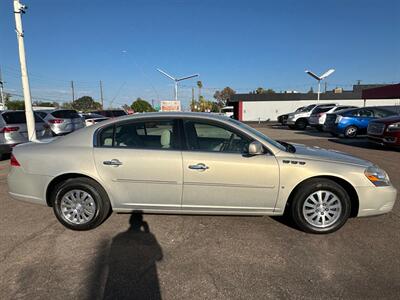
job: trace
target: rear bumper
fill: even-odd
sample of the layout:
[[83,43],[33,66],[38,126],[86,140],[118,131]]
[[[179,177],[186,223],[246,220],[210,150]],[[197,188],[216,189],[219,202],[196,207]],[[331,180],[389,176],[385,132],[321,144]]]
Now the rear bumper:
[[9,194],[13,199],[43,205],[47,205],[46,198],[46,189],[49,183],[52,179],[52,177],[35,174],[31,174],[25,173],[21,167],[11,167],[11,169],[7,179],[8,183]]
[[373,186],[369,187],[356,187],[359,199],[359,207],[358,216],[360,217],[378,215],[387,213],[391,211],[393,207],[397,197],[397,190],[392,186],[380,187],[376,187]]

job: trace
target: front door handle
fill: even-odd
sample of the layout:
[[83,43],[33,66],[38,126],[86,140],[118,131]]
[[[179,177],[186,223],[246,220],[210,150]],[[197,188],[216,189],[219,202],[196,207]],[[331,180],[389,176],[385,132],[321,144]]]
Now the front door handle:
[[195,165],[189,165],[189,169],[198,170],[203,171],[209,169],[209,167],[202,163],[199,163]]
[[103,161],[103,164],[109,166],[115,166],[117,167],[123,164],[123,163],[118,160],[119,159],[114,159],[107,161]]

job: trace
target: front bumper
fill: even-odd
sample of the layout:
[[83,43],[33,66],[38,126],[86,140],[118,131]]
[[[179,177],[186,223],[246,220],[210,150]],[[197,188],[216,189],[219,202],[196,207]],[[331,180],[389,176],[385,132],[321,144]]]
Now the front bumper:
[[369,134],[368,137],[369,140],[376,143],[383,145],[392,146],[400,146],[400,138],[394,135],[389,135],[377,136]]
[[373,186],[369,187],[356,187],[357,192],[359,199],[359,207],[358,216],[360,217],[378,215],[390,212],[393,207],[397,197],[397,190],[392,186],[378,187]]

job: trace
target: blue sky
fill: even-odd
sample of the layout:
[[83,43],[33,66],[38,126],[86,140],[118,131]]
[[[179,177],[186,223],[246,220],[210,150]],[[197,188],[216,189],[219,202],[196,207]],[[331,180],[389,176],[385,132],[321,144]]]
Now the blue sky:
[[[349,89],[358,79],[365,83],[388,83],[400,81],[400,25],[398,20],[400,0],[352,0],[305,1],[285,0],[278,1],[170,0],[123,0],[119,1],[101,0],[24,0],[29,8],[23,19],[28,66],[31,77],[31,88],[33,97],[67,101],[71,99],[70,80],[74,79],[77,96],[88,95],[99,98],[98,80],[103,80],[106,106],[114,99],[114,105],[130,103],[138,96],[148,100],[169,99],[173,98],[173,87],[170,81],[154,70],[159,67],[178,77],[198,72],[204,86],[203,94],[210,99],[215,91],[229,85],[239,92],[247,92],[260,86],[277,90],[307,90],[316,83],[303,72],[308,68],[319,74],[332,67],[337,70],[328,80],[328,88],[342,86]],[[16,33],[11,0],[0,0],[0,63],[6,90],[17,94],[21,94]],[[195,86],[196,80],[183,82],[180,90],[181,100],[187,104],[191,96],[191,87]]]

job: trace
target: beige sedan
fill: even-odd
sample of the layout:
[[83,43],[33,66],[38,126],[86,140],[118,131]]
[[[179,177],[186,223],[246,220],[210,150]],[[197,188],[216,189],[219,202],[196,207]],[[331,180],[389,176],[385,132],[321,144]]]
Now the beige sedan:
[[340,152],[275,141],[243,123],[222,116],[196,113],[149,113],[124,117],[100,123],[59,138],[47,144],[39,143],[29,143],[15,147],[11,160],[12,167],[8,179],[10,196],[17,199],[53,207],[55,215],[62,224],[73,230],[88,230],[100,225],[111,212],[134,212],[175,214],[278,215],[288,214],[301,230],[316,233],[328,233],[339,229],[349,217],[377,215],[389,212],[394,204],[397,192],[390,182],[386,173],[370,162]]

